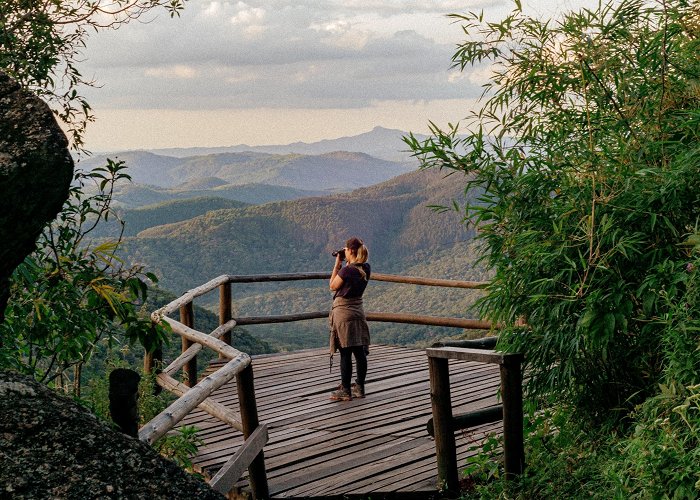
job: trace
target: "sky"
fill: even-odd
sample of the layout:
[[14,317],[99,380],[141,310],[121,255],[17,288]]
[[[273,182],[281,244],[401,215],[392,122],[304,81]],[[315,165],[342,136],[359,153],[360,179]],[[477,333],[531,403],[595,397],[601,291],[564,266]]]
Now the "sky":
[[[171,147],[285,144],[297,141],[309,142],[359,134],[380,126],[421,133],[427,132],[430,120],[442,126],[462,120],[475,107],[486,72],[482,67],[461,72],[449,68],[456,45],[465,38],[460,25],[447,18],[447,14],[482,10],[496,21],[512,9],[512,2],[497,0],[263,0],[229,1],[189,0],[180,18],[171,19],[164,10],[150,12],[139,21],[91,36],[84,52],[83,75],[96,81],[98,86],[85,92],[98,120],[89,126],[85,145],[93,152]],[[594,0],[522,0],[526,10],[546,17]]]

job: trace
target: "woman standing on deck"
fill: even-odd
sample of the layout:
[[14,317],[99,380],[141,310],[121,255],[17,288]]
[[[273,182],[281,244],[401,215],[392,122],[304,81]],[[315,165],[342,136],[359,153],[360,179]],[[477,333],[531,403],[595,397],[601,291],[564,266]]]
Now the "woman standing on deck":
[[[364,388],[367,371],[367,356],[370,341],[369,330],[364,311],[362,297],[370,277],[370,266],[368,262],[368,249],[359,238],[350,238],[346,243],[345,248],[337,253],[330,281],[330,290],[334,292],[333,304],[329,319],[330,327],[330,341],[331,357],[338,348],[340,352],[341,385],[331,395],[331,400],[342,401],[349,401],[353,398],[364,398],[365,394]],[[357,375],[356,382],[351,385],[353,355],[355,359]],[[341,266],[345,258],[347,265]]]

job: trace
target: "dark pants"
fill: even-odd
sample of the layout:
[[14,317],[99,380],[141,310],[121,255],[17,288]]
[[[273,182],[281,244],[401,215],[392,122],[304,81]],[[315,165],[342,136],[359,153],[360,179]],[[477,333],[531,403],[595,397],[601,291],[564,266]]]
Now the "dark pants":
[[364,348],[363,346],[352,346],[345,348],[340,347],[340,358],[341,379],[343,387],[349,390],[351,386],[352,370],[352,357],[354,354],[357,370],[357,378],[356,380],[359,385],[364,386],[367,372],[367,360]]

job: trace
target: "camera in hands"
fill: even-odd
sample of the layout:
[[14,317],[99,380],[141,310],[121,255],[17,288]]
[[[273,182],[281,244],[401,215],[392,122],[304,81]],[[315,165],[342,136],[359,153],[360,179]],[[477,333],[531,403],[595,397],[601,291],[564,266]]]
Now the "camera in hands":
[[331,255],[334,257],[339,256],[341,260],[345,260],[345,248],[334,251],[333,251]]

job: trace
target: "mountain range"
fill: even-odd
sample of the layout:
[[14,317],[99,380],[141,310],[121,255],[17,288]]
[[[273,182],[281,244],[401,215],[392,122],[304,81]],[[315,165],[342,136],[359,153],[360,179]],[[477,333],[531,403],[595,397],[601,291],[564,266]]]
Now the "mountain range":
[[[323,140],[311,143],[297,142],[285,145],[273,145],[251,146],[243,144],[224,147],[172,148],[152,150],[152,152],[162,155],[174,157],[183,157],[225,153],[250,151],[283,155],[288,154],[317,155],[339,151],[360,152],[384,160],[401,162],[411,159],[411,154],[402,139],[408,132],[380,127],[376,127],[368,132],[352,136]],[[420,134],[414,134],[420,141],[428,137]]]
[[[454,279],[485,280],[488,275],[477,262],[477,250],[472,231],[464,226],[462,214],[454,210],[434,210],[441,206],[459,206],[479,193],[464,193],[465,176],[417,169],[417,159],[409,159],[401,139],[405,132],[377,128],[366,134],[309,144],[297,143],[284,146],[173,149],[109,154],[109,158],[124,160],[134,182],[116,187],[114,203],[125,224],[123,258],[159,275],[161,289],[179,294],[222,274],[260,274],[329,271],[334,261],[330,254],[352,236],[363,237],[370,250],[370,261],[375,272]],[[368,311],[475,317],[472,306],[481,293],[472,290],[442,289],[373,282],[365,297]],[[237,315],[259,316],[323,310],[329,308],[330,298],[327,283],[317,281],[239,285],[234,288],[234,310]],[[327,326],[323,320],[279,325],[249,326],[248,331],[277,350],[322,346],[327,340]],[[459,333],[452,329],[382,323],[371,325],[374,342],[413,343]],[[119,234],[119,224],[101,224],[92,236],[109,239]],[[79,167],[86,169],[103,164],[106,156],[85,159]],[[199,299],[196,305],[216,309],[216,296]]]

